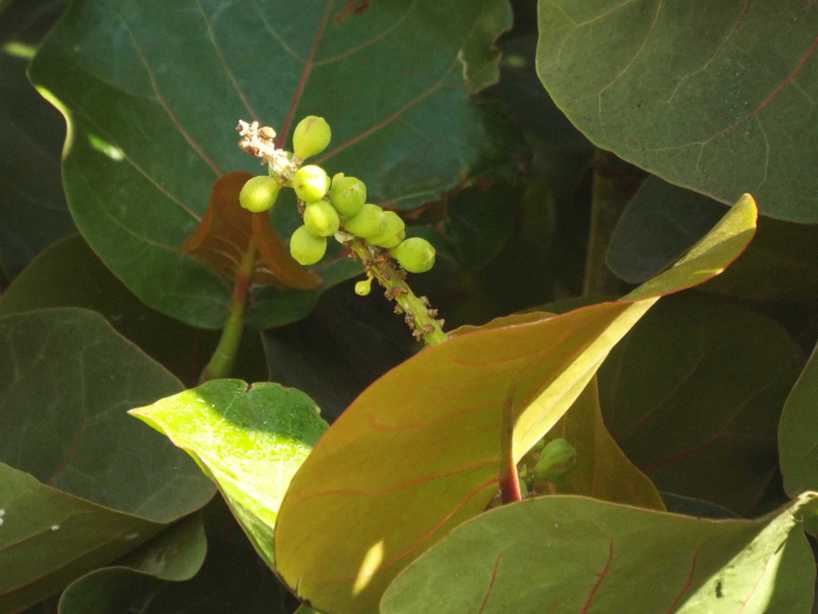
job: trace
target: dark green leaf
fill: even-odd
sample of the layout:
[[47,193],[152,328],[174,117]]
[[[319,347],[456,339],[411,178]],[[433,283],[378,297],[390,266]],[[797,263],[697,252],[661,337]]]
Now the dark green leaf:
[[802,357],[798,347],[779,323],[751,311],[707,296],[669,297],[643,318],[604,363],[599,376],[601,401],[606,423],[629,458],[650,475],[660,489],[712,501],[741,513],[753,511],[777,473],[776,428],[785,396],[795,380]]
[[[347,11],[339,0],[312,0],[295,3],[284,0],[187,0],[169,3],[159,0],[82,0],[75,2],[36,57],[31,74],[61,108],[74,130],[63,168],[69,205],[82,234],[115,274],[148,305],[197,327],[220,328],[230,290],[202,265],[177,251],[204,212],[212,181],[225,172],[256,165],[236,147],[235,120],[258,117],[278,129],[284,142],[294,119],[310,114],[324,115],[333,127],[334,143],[317,159],[332,173],[340,170],[366,180],[372,200],[407,208],[433,198],[497,156],[490,125],[479,108],[470,101],[463,79],[459,53],[478,26],[485,27],[484,10],[506,0],[383,0],[356,15]],[[314,292],[279,292],[266,288],[252,308],[247,321],[261,325],[280,324],[303,317],[317,299]],[[335,283],[351,274],[342,262],[337,270],[322,271],[326,283]],[[482,74],[494,57],[477,61],[470,52],[469,72]],[[493,20],[494,38],[506,27]]]
[[786,490],[792,497],[804,490],[814,488],[818,483],[818,405],[818,344],[812,355],[786,400],[778,431],[780,462]]
[[72,232],[73,224],[66,208],[60,176],[60,151],[65,129],[58,112],[38,95],[26,76],[29,59],[26,55],[39,42],[39,38],[60,13],[63,2],[17,2],[4,17],[0,30],[0,77],[0,161],[0,270],[10,280],[42,249],[55,239]]
[[815,564],[801,527],[802,516],[817,507],[818,493],[809,493],[776,514],[755,521],[699,519],[617,505],[579,497],[557,496],[537,498],[497,508],[466,522],[412,563],[391,585],[381,601],[382,614],[487,612],[492,613],[587,612],[644,614],[662,612],[684,614],[806,614],[811,610]]
[[135,548],[162,528],[159,523],[171,522],[201,507],[213,495],[213,488],[200,474],[194,465],[161,437],[137,425],[125,413],[129,407],[181,389],[179,381],[118,334],[98,315],[82,309],[48,309],[0,317],[0,396],[3,400],[0,422],[4,436],[0,442],[0,463],[5,463],[0,481],[0,506],[4,511],[0,542],[0,604],[12,609],[41,599],[74,578]]
[[566,115],[594,144],[671,182],[731,204],[741,192],[752,192],[762,213],[779,219],[807,223],[818,223],[818,173],[818,133],[815,129],[818,76],[816,69],[818,4],[802,0],[698,2],[668,2],[664,0],[596,0],[588,3],[571,0],[540,0],[537,69],[543,84]]
[[[123,335],[135,343],[146,353],[160,362],[188,385],[194,385],[218,341],[219,333],[190,328],[145,306],[106,268],[80,237],[74,236],[57,242],[42,253],[18,276],[0,298],[0,316],[41,308],[67,306],[88,308],[101,313]],[[237,356],[236,375],[262,380],[267,374],[259,335],[247,330]]]
[[[630,283],[640,283],[670,264],[718,221],[724,211],[724,206],[709,198],[669,184],[651,176],[627,206],[613,234],[606,263],[618,276]],[[818,296],[818,270],[811,255],[818,254],[818,226],[793,224],[769,218],[759,220],[758,234],[750,247],[726,274],[707,285],[705,289],[724,294],[768,301],[805,301]]]
[[90,573],[72,583],[63,594],[59,603],[59,614],[119,614],[129,611],[129,604],[143,597],[145,592],[157,590],[163,581],[179,582],[191,579],[199,571],[205,559],[207,544],[201,514],[196,514],[167,529],[154,539],[118,562],[115,566],[103,568]]

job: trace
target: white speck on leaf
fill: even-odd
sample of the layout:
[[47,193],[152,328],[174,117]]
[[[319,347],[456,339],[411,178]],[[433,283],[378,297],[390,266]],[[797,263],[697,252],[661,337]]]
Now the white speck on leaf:
[[57,531],[60,529],[60,525],[56,524],[52,525],[51,524],[50,530],[53,531]]

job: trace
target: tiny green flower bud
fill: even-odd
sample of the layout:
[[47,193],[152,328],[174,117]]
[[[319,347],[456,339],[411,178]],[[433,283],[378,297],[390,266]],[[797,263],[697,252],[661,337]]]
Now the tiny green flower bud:
[[405,237],[405,225],[403,221],[397,213],[390,211],[384,212],[384,219],[385,225],[381,232],[376,236],[368,239],[371,244],[384,248],[390,249],[397,246]]
[[290,239],[290,252],[293,258],[301,265],[306,266],[314,264],[320,261],[326,252],[327,244],[326,238],[313,236],[306,227],[302,225],[294,231]]
[[330,182],[329,178],[324,170],[320,167],[316,165],[307,165],[298,169],[294,175],[292,181],[293,187],[299,199],[307,203],[311,203],[322,199],[326,195],[329,188]]
[[305,226],[309,232],[316,236],[323,237],[328,237],[333,235],[338,231],[340,224],[340,220],[337,212],[327,200],[320,200],[306,206],[303,217]]
[[367,194],[365,184],[357,178],[351,177],[347,177],[342,173],[338,173],[333,177],[329,195],[330,201],[340,214],[347,218],[355,216],[361,209],[365,203]]
[[423,273],[428,271],[434,266],[436,253],[435,248],[425,239],[418,237],[413,237],[403,241],[396,247],[390,250],[390,253],[407,272],[414,273]]
[[371,286],[372,278],[367,276],[367,279],[356,282],[354,289],[355,293],[359,296],[366,296],[370,294],[371,290]]
[[252,178],[245,182],[239,194],[239,202],[242,208],[254,213],[258,213],[266,211],[273,207],[277,199],[281,185],[276,179],[268,175],[260,175]]
[[379,206],[372,204],[365,204],[357,214],[344,222],[344,228],[350,233],[356,236],[366,239],[379,234],[385,225],[385,215],[383,211]]
[[566,440],[562,438],[558,438],[548,442],[542,450],[534,470],[535,481],[552,481],[560,479],[573,469],[577,461],[577,453],[575,448]]
[[331,139],[331,130],[329,125],[324,118],[312,115],[304,118],[297,124],[293,133],[293,147],[295,156],[303,160],[322,152],[328,145]]

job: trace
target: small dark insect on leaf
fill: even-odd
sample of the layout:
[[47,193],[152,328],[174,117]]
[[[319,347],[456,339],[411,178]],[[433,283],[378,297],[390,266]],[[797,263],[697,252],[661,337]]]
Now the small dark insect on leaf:
[[718,580],[716,584],[715,589],[715,593],[716,597],[720,599],[721,598],[723,597],[723,590],[722,592],[723,585],[721,580]]

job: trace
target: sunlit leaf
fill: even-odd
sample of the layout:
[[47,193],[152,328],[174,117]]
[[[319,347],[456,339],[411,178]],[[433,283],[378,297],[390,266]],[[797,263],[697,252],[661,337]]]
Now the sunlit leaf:
[[149,406],[136,409],[129,412],[166,436],[176,445],[186,451],[215,483],[258,552],[272,568],[273,562],[273,530],[281,501],[292,477],[326,427],[314,402],[301,391],[271,383],[261,383],[250,386],[239,380],[213,380],[198,387],[163,399]]
[[498,489],[503,409],[510,408],[514,424],[513,455],[517,461],[560,420],[583,390],[613,346],[661,296],[704,282],[720,272],[739,255],[753,235],[756,217],[755,204],[750,196],[742,198],[716,227],[675,266],[618,301],[589,306],[558,316],[535,313],[527,323],[489,326],[427,348],[383,376],[363,392],[325,434],[294,477],[281,508],[276,529],[275,554],[277,569],[289,586],[318,609],[339,612],[372,612],[390,580],[408,563],[457,524],[481,511]]

